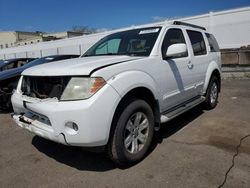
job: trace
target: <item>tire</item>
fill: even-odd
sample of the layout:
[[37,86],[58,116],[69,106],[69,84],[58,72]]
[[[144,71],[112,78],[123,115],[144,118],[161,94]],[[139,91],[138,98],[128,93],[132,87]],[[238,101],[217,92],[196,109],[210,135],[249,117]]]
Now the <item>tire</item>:
[[207,90],[205,98],[206,97],[205,103],[204,101],[205,107],[207,109],[211,109],[215,108],[218,102],[219,92],[219,82],[217,77],[216,76],[212,76],[212,79],[211,77]]
[[137,99],[138,100],[131,100],[127,103],[120,106],[118,110],[119,113],[116,114],[114,119],[113,126],[112,124],[113,129],[110,141],[108,145],[108,154],[110,159],[116,163],[120,165],[127,165],[138,162],[144,158],[151,144],[152,139],[154,131],[154,116],[151,107],[145,101]]

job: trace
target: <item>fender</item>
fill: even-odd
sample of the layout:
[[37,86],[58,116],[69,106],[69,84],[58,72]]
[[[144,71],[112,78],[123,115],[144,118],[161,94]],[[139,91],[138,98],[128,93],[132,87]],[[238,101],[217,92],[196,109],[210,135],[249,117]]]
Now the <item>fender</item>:
[[214,61],[212,61],[208,66],[206,74],[205,81],[203,89],[203,94],[205,94],[210,80],[212,74],[214,70],[218,70],[220,73],[221,75],[221,69],[219,65]]
[[135,88],[140,87],[144,87],[150,90],[154,96],[154,97],[157,101],[159,99],[159,95],[157,85],[153,78],[145,72],[137,70],[132,70],[130,71],[126,71],[121,73],[117,75],[112,77],[108,82],[108,84],[112,86],[118,93],[121,97],[125,96],[128,92]]

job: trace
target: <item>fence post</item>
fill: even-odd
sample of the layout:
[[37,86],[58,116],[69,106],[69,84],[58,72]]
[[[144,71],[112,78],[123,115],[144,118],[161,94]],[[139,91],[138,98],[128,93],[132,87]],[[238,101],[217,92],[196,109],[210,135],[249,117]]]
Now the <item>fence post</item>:
[[82,55],[82,48],[80,43],[79,46],[80,55]]

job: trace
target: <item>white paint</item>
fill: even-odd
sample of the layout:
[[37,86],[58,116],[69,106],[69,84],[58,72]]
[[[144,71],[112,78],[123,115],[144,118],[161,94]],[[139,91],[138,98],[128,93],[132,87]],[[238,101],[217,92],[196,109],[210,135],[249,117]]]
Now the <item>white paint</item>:
[[169,47],[167,51],[166,56],[170,57],[175,56],[177,56],[183,54],[187,52],[187,48],[186,44],[174,44],[170,46]]

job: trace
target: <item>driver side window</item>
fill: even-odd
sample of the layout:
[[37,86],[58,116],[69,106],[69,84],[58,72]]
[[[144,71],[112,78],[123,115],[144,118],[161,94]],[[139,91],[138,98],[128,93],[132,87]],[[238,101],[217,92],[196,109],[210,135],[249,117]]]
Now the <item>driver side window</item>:
[[10,63],[6,65],[3,67],[2,66],[2,71],[7,70],[14,68],[17,68],[15,66],[15,62],[11,62],[13,63]]
[[114,54],[118,53],[119,48],[121,40],[122,39],[112,39],[110,40],[105,42],[98,46],[95,52],[96,55],[104,54],[108,54],[109,53]]
[[19,60],[17,63],[17,67],[16,65],[17,68],[21,67],[27,63],[29,61],[27,60]]
[[[162,57],[165,57],[165,55],[168,49],[168,47],[172,45],[173,44],[177,44],[179,43],[186,44],[186,43],[183,33],[181,29],[169,29],[166,34],[162,45]],[[178,57],[178,58],[185,57],[189,56],[188,55],[188,53],[186,53],[179,56]],[[175,58],[177,58],[176,56]]]

